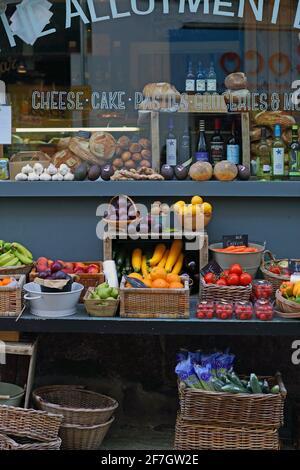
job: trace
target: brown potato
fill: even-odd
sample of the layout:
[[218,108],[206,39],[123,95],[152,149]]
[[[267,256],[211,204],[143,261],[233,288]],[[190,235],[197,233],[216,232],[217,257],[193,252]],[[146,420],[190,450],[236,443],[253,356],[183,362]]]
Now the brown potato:
[[124,150],[128,150],[131,144],[131,140],[126,136],[121,136],[117,142],[120,147]]
[[125,168],[128,169],[134,169],[135,167],[135,163],[134,161],[130,159],[131,160],[126,161],[125,164]]
[[142,160],[142,156],[141,153],[136,153],[132,154],[132,160],[136,162],[138,162]]
[[128,151],[126,151],[122,153],[121,157],[123,161],[124,162],[125,162],[131,159],[131,153]]
[[151,163],[147,160],[143,160],[140,162],[140,166],[143,167],[151,168]]
[[129,147],[129,151],[132,153],[140,153],[142,149],[141,145],[138,143],[134,143]]
[[142,158],[148,160],[150,160],[152,156],[151,151],[146,149],[143,149],[141,153]]
[[123,166],[123,160],[121,158],[118,158],[114,159],[112,163],[115,168],[122,168]]
[[151,148],[151,142],[150,140],[145,138],[141,138],[139,141],[139,143],[142,147],[144,149],[150,150]]

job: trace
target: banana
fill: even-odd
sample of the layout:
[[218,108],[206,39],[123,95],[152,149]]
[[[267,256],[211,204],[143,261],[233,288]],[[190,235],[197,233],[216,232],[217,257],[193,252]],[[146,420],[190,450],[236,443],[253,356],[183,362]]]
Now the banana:
[[[25,247],[19,243],[15,242],[13,242],[11,246],[17,250],[20,253],[27,258],[31,259],[32,261],[33,257],[33,256],[31,252]],[[26,263],[29,264],[31,263]]]
[[3,246],[3,247],[6,252],[10,251],[11,247],[11,243],[7,242],[5,242]]
[[[5,253],[5,255],[1,255],[0,260],[0,265],[1,267],[5,266],[11,261],[15,259],[15,256],[11,253]],[[9,263],[8,265],[10,265]]]
[[17,249],[13,249],[13,255],[18,258],[19,261],[21,261],[21,263],[25,265],[29,265],[32,264],[32,259],[26,256],[18,250]]
[[5,267],[16,266],[19,261],[20,260],[16,257],[13,257],[11,260],[6,263],[7,264],[2,265],[2,267]]

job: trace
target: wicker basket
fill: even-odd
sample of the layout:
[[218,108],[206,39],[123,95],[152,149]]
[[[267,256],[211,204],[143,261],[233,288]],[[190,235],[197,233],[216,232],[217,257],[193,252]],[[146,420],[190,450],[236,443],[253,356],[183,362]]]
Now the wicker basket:
[[[25,275],[15,275],[14,277],[17,282],[17,286],[13,287],[8,286],[4,287],[1,287],[0,292],[0,317],[16,317],[22,312],[23,308],[23,287],[25,283],[26,279]],[[8,276],[0,275],[0,280]]]
[[278,429],[282,426],[284,418],[283,414],[285,397],[287,393],[282,380],[280,373],[277,373],[275,378],[263,377],[268,379],[270,383],[274,384],[278,383],[280,390],[280,394],[233,394],[227,393],[206,391],[188,388],[184,383],[179,383],[179,391],[181,415],[185,420],[201,422],[203,424],[209,423],[212,425],[222,425],[226,424],[239,427],[251,427],[269,429]]
[[127,230],[128,225],[132,223],[137,224],[140,220],[140,214],[135,203],[134,202],[129,196],[125,195],[115,195],[110,201],[110,205],[114,205],[113,204],[114,201],[121,197],[124,198],[130,202],[133,207],[135,211],[136,216],[135,219],[118,220],[114,220],[106,218],[103,218],[103,221],[108,224],[111,230],[115,231],[115,232]]
[[119,303],[119,299],[109,299],[105,300],[95,299],[90,299],[89,297],[94,288],[89,288],[86,293],[84,298],[84,302],[87,313],[91,316],[96,317],[114,317],[118,309]]
[[202,423],[186,421],[179,414],[176,421],[175,444],[175,450],[279,450],[279,440],[278,431],[273,429],[240,428],[236,425],[231,428],[224,421],[223,427],[219,427],[211,425],[205,425]]
[[0,275],[12,275],[10,276],[20,275],[22,274],[26,276],[27,277],[32,270],[34,266],[34,263],[33,263],[29,265],[16,266],[8,267],[1,267],[0,270]]
[[188,276],[182,276],[182,281],[184,284],[184,288],[180,289],[167,289],[145,288],[125,288],[126,281],[124,277],[122,278],[120,290],[120,317],[145,318],[178,318],[182,319],[189,318],[189,296],[190,292],[189,287],[189,280]]
[[110,419],[114,412],[118,407],[118,402],[112,398],[92,391],[88,391],[83,388],[78,388],[74,386],[64,386],[54,385],[38,388],[33,393],[33,399],[35,406],[39,409],[56,414],[63,415],[63,424],[73,424],[81,426],[92,426],[105,423]]
[[213,284],[206,284],[202,277],[200,280],[200,301],[219,301],[238,302],[249,301],[252,291],[252,285],[246,286],[220,286]]
[[[95,264],[100,268],[100,272],[95,274],[90,273],[86,273],[76,274],[77,278],[76,281],[83,285],[84,289],[81,294],[79,302],[83,304],[85,294],[90,287],[95,287],[105,281],[102,262],[98,261],[86,261],[82,264]],[[32,283],[38,275],[37,271],[33,270],[30,272],[29,279]]]
[[[31,446],[42,446],[42,448],[46,450],[54,448],[59,448],[60,444],[60,439],[58,439],[58,433],[62,420],[62,416],[57,414],[51,414],[41,411],[5,406],[0,406],[0,431],[1,435],[0,442],[0,449],[13,447],[15,448],[25,444],[27,450],[37,448]],[[15,440],[15,436],[26,439],[28,441],[22,444],[20,439]],[[13,437],[8,442],[7,436],[3,437],[4,434]]]
[[61,445],[62,441],[59,437],[50,441],[43,440],[39,441],[30,438],[18,437],[18,436],[13,438],[2,434],[0,434],[0,450],[14,450],[12,451],[19,450],[23,451],[44,450],[48,451],[53,450],[60,450]]
[[62,450],[97,450],[101,446],[102,442],[115,418],[113,417],[107,422],[102,424],[91,426],[65,425],[61,426],[60,431],[60,436],[62,440]]
[[277,291],[276,292],[276,304],[283,313],[295,314],[300,316],[300,304],[286,299],[283,297],[279,290]]
[[[276,263],[284,261],[288,261],[288,259],[276,259],[273,254],[269,251],[267,250],[264,254],[260,268],[263,275],[264,279],[270,282],[273,286],[273,294],[275,295],[276,292],[280,287],[282,283],[290,280],[290,276],[288,275],[280,275],[273,273],[269,271],[269,267],[275,262]],[[266,255],[269,259],[269,261],[266,261]],[[299,261],[300,263],[300,260],[296,260],[294,261]]]

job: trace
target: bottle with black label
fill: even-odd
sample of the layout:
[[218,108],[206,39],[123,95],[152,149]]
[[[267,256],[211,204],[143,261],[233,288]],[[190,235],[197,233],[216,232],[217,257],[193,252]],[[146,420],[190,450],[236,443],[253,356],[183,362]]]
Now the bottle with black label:
[[200,120],[199,125],[199,135],[197,147],[195,154],[195,161],[209,162],[209,155],[207,142],[205,130],[205,122],[204,120]]
[[206,91],[206,79],[205,72],[203,68],[201,60],[200,62],[199,60],[198,67],[196,78],[196,92],[200,94],[204,94]]
[[227,142],[226,151],[227,160],[237,165],[240,163],[240,146],[236,131],[236,124],[234,119],[232,122],[232,127],[231,134]]
[[188,168],[192,163],[191,148],[191,144],[190,131],[187,123],[186,125],[183,134],[181,137],[180,144],[178,159],[178,164],[180,164]]
[[211,157],[214,165],[220,161],[224,160],[224,140],[221,134],[221,122],[220,118],[216,118],[215,120],[215,124],[214,133],[211,138]]
[[193,70],[193,66],[192,61],[189,61],[188,64],[188,68],[185,83],[185,92],[189,94],[194,94],[195,92],[195,76]]
[[173,119],[169,117],[168,128],[168,132],[166,138],[166,164],[172,166],[176,166],[177,164],[177,138],[174,132],[174,126]]

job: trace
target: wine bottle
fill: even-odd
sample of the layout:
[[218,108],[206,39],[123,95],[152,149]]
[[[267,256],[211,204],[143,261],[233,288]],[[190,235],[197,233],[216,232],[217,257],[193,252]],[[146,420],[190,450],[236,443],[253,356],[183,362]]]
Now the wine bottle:
[[214,128],[215,126],[214,133],[211,138],[210,144],[211,150],[211,156],[213,163],[214,164],[215,164],[220,161],[224,160],[224,140],[221,134],[221,120],[218,118],[216,118]]
[[261,131],[261,138],[257,148],[256,169],[257,167],[256,173],[257,179],[262,180],[267,180],[265,181],[271,180],[272,176],[271,148],[268,144],[267,139],[267,131],[264,126]]
[[298,131],[299,129],[298,125],[293,125],[292,128],[292,141],[289,147],[289,175],[291,178],[296,177],[300,178],[300,147]]
[[192,61],[189,61],[188,64],[188,68],[185,83],[185,92],[189,94],[193,94],[195,91],[195,76],[193,72],[193,66]]
[[233,119],[232,124],[231,134],[227,142],[226,150],[226,154],[227,160],[237,165],[240,163],[240,146],[236,133],[236,126],[235,119],[234,121]]
[[285,146],[282,140],[281,135],[281,125],[277,124],[274,130],[274,141],[272,147],[272,174],[274,180],[280,180],[285,178],[285,156],[284,154],[285,150]]
[[206,91],[206,79],[205,72],[202,66],[202,62],[200,61],[199,60],[198,67],[196,78],[196,92],[202,94],[204,94]]
[[207,92],[210,94],[217,94],[217,76],[215,71],[214,64],[215,63],[211,62],[210,68],[207,75]]
[[209,155],[206,136],[205,129],[205,122],[204,120],[200,120],[199,125],[199,135],[196,153],[195,154],[195,159],[196,161],[209,162]]
[[173,119],[169,117],[168,128],[168,132],[166,138],[166,164],[172,166],[176,166],[177,164],[177,140],[176,136],[174,132],[174,126]]
[[192,164],[191,147],[191,143],[190,132],[189,128],[187,124],[181,137],[179,153],[178,158],[178,164],[180,164],[184,166],[184,167],[188,167]]

